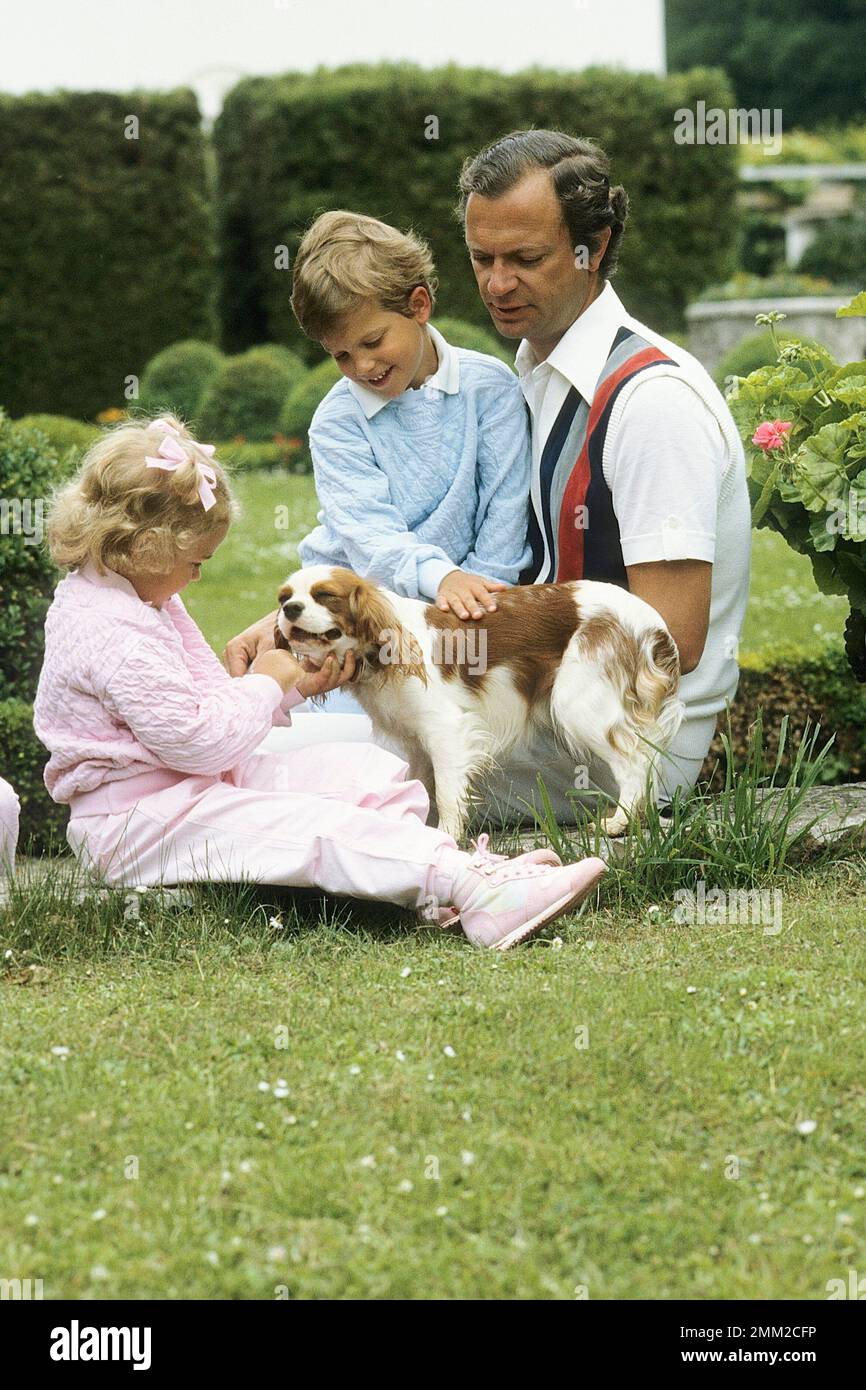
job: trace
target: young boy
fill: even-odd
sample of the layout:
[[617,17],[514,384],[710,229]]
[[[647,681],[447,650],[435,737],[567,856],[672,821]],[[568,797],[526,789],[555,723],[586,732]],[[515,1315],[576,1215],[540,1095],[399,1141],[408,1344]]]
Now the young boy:
[[417,237],[360,214],[334,210],[319,217],[303,238],[294,266],[292,306],[301,328],[333,356],[344,375],[316,409],[309,434],[320,511],[318,527],[298,546],[302,564],[343,565],[406,596],[427,599],[467,620],[495,608],[495,592],[516,583],[531,554],[526,542],[530,480],[530,438],[526,409],[518,378],[498,358],[450,346],[430,323],[437,280],[429,248]]

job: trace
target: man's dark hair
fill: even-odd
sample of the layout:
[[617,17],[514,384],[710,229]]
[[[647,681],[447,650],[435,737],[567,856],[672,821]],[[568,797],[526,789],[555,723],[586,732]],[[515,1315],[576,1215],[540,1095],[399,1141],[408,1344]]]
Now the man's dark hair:
[[586,245],[590,254],[597,250],[603,228],[610,227],[611,235],[607,248],[598,271],[605,280],[614,272],[628,212],[628,198],[623,186],[610,187],[608,157],[600,147],[589,139],[579,139],[558,131],[532,129],[513,132],[497,140],[464,162],[459,179],[460,199],[457,210],[460,220],[465,222],[466,203],[471,192],[489,198],[500,197],[510,190],[526,175],[536,169],[549,169],[573,248]]

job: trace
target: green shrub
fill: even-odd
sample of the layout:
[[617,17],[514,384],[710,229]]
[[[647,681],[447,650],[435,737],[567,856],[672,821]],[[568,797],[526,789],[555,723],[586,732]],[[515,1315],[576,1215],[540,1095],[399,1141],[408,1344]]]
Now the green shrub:
[[[720,388],[724,388],[727,378],[732,376],[743,377],[760,368],[776,362],[777,350],[770,331],[748,335],[727,352],[713,372],[714,379]],[[814,339],[798,338],[791,334],[778,334],[779,342],[799,341],[808,347],[821,347]]]
[[267,440],[277,431],[281,411],[293,387],[304,375],[304,369],[298,358],[288,361],[271,347],[251,349],[244,354],[226,359],[205,392],[200,405],[199,429],[203,437],[227,439],[239,436],[252,441]]
[[736,231],[737,152],[734,146],[678,145],[674,140],[675,112],[701,99],[709,106],[729,107],[732,93],[723,72],[702,70],[666,78],[598,69],[577,72],[529,70],[512,75],[453,67],[430,70],[402,63],[243,80],[228,94],[214,131],[219,176],[220,298],[224,342],[235,352],[266,337],[295,346],[311,362],[317,350],[301,335],[290,310],[289,270],[282,268],[274,247],[286,246],[291,259],[307,226],[319,212],[337,207],[355,208],[403,228],[413,227],[430,241],[440,277],[441,301],[453,315],[488,329],[491,323],[467,266],[462,233],[453,216],[461,162],[488,142],[516,128],[546,126],[596,138],[611,156],[614,179],[625,186],[633,203],[616,283],[629,310],[660,331],[683,326],[685,308],[709,281],[721,279],[732,269]]
[[23,699],[7,698],[0,700],[0,771],[17,793],[21,804],[19,834],[19,851],[39,854],[57,850],[58,842],[65,844],[64,836],[68,815],[68,808],[53,802],[43,782],[43,771],[48,759],[47,751],[37,738],[33,728],[33,712],[31,703]]
[[289,440],[277,434],[272,441],[244,443],[227,442],[216,445],[216,457],[233,475],[239,472],[285,470],[294,474],[304,474],[313,471],[308,449],[298,438]]
[[296,352],[282,344],[268,343],[256,346],[256,351],[261,355],[267,356],[276,363],[280,364],[291,373],[293,377],[290,390],[296,386],[304,375],[307,369],[305,362]]
[[[844,652],[838,646],[827,646],[809,656],[789,650],[767,653],[761,664],[742,665],[737,695],[731,710],[732,751],[741,763],[749,744],[749,730],[761,707],[767,751],[772,763],[776,755],[782,718],[789,716],[792,731],[803,729],[806,719],[821,726],[820,747],[834,734],[835,740],[822,769],[822,781],[832,784],[866,779],[866,689],[853,680]],[[702,769],[701,780],[710,779],[713,791],[724,787],[724,756],[721,733],[728,731],[725,715],[719,717],[718,731]],[[792,750],[790,746],[784,751],[777,783],[782,784],[790,773]]]
[[845,292],[827,279],[787,272],[765,277],[739,272],[723,283],[710,285],[698,296],[698,302],[713,302],[743,299],[776,299],[784,297],[833,297]]
[[0,97],[0,400],[12,416],[46,410],[89,419],[109,405],[126,406],[127,376],[138,375],[155,352],[176,339],[178,323],[192,337],[215,338],[213,309],[214,251],[201,116],[192,90],[153,93],[59,92]]
[[46,501],[58,473],[58,457],[47,443],[45,436],[12,423],[0,412],[0,594],[0,700],[13,695],[27,699],[34,695],[42,658],[44,618],[58,576],[42,544]]
[[798,266],[800,272],[815,276],[825,276],[838,283],[845,284],[862,283],[866,270],[866,216],[839,219],[823,227],[820,233],[802,254]]
[[147,365],[142,376],[139,405],[147,414],[156,415],[163,411],[170,411],[195,428],[199,408],[204,392],[219,371],[224,359],[222,353],[212,344],[192,338],[173,343],[156,354]]
[[513,368],[514,358],[517,346],[516,342],[510,346],[505,342],[500,341],[492,332],[488,332],[474,324],[463,320],[447,316],[437,317],[433,320],[435,326],[449,343],[456,347],[472,350],[496,357]]
[[15,422],[16,427],[29,430],[36,429],[46,436],[53,450],[60,455],[73,448],[82,455],[99,436],[101,432],[98,426],[65,416],[48,414],[33,414],[22,417]]
[[306,442],[310,423],[318,405],[334,384],[341,378],[342,374],[334,359],[329,357],[310,369],[288,397],[280,417],[279,426],[281,433],[289,438],[298,438]]

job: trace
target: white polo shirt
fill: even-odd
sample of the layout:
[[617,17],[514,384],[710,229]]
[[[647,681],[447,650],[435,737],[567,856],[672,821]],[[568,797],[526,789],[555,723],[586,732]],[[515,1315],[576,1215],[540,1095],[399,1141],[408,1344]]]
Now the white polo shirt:
[[589,404],[618,330],[624,326],[663,351],[677,367],[657,367],[637,375],[620,390],[610,417],[602,460],[603,475],[612,495],[625,565],[696,558],[713,564],[709,625],[705,648],[697,669],[682,677],[680,692],[687,712],[672,749],[674,756],[702,760],[712,739],[718,714],[735,695],[738,679],[737,648],[748,597],[751,544],[751,517],[742,444],[728,407],[706,370],[692,355],[631,317],[608,282],[598,297],[561,338],[545,362],[539,362],[527,341],[521,342],[515,361],[532,419],[532,505],[540,516],[539,465],[545,442],[572,385]]

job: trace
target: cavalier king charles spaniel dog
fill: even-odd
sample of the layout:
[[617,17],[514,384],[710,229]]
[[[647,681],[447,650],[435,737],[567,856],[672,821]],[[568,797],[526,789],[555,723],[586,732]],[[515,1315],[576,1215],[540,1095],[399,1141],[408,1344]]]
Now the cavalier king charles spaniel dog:
[[495,593],[496,609],[477,620],[461,621],[453,612],[391,592],[341,567],[313,566],[292,573],[280,590],[275,642],[319,666],[332,651],[342,662],[351,648],[359,665],[351,688],[378,732],[400,748],[414,776],[423,781],[438,809],[439,825],[459,842],[464,831],[476,779],[536,729],[549,731],[578,764],[591,755],[608,765],[618,785],[619,805],[601,824],[606,835],[620,835],[644,804],[657,756],[672,742],[685,708],[677,697],[679,662],[676,646],[663,620],[652,607],[620,586],[590,581],[516,587]]

